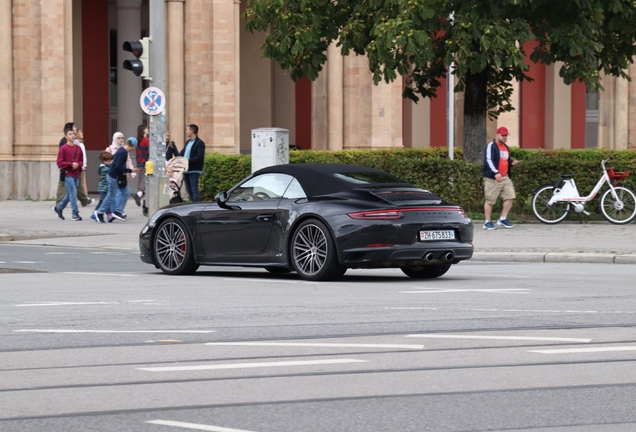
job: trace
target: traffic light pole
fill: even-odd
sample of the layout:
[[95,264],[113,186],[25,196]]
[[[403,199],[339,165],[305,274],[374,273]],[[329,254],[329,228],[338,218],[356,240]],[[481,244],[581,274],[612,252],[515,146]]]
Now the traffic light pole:
[[[149,135],[150,144],[149,153],[153,173],[146,176],[146,205],[148,209],[148,216],[151,217],[159,208],[168,203],[162,202],[163,185],[167,184],[167,178],[165,172],[165,124],[166,108],[161,114],[150,116]],[[151,39],[149,50],[150,70],[152,74],[152,80],[151,85],[159,89],[165,94],[166,87],[165,72],[165,0],[149,0],[150,35]]]

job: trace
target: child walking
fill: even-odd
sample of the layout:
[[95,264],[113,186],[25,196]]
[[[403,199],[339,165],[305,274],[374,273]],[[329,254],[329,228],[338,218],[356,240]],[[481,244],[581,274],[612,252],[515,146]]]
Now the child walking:
[[[108,183],[107,176],[110,166],[112,163],[113,158],[112,154],[106,151],[102,151],[99,156],[101,163],[97,171],[100,179],[98,185],[98,191],[100,195],[100,200],[96,206],[96,210],[98,210],[106,197],[108,190]],[[112,216],[109,210],[106,214],[109,222],[112,222]],[[94,211],[89,217],[97,222],[98,220]]]

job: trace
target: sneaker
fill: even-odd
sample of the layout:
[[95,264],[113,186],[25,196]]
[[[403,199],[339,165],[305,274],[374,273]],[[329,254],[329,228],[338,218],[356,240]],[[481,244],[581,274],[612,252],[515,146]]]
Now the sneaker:
[[484,222],[483,229],[488,230],[495,230],[496,228],[494,224],[490,221]]
[[133,197],[137,206],[141,206],[141,198],[138,194],[134,194]]
[[501,219],[497,221],[497,225],[502,226],[508,229],[514,228],[514,225],[506,218],[502,220]]
[[127,220],[126,219],[122,213],[116,211],[112,213],[112,216],[116,219],[123,221]]
[[65,219],[62,213],[62,210],[58,210],[58,209],[55,205],[53,208],[54,211],[61,220],[65,220]]
[[82,219],[79,214],[73,214],[72,216],[72,220],[75,221],[81,221]]
[[95,220],[95,222],[102,223],[104,223],[104,217],[102,213],[101,215],[95,211],[94,211],[91,216],[91,219]]
[[85,207],[93,203],[95,201],[91,198],[88,198],[86,202],[84,203],[82,203],[82,207]]
[[114,220],[114,218],[112,214],[113,213],[107,213],[106,216],[107,221],[110,223]]

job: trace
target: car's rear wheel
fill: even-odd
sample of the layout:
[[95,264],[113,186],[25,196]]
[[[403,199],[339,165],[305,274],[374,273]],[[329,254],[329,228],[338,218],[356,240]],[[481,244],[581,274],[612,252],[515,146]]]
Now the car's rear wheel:
[[174,218],[170,218],[163,221],[158,227],[153,243],[153,252],[156,264],[164,273],[172,275],[184,275],[193,274],[199,267],[194,260],[194,254],[192,242],[188,232],[184,224],[181,220]]
[[412,278],[436,278],[441,276],[445,274],[450,268],[452,264],[450,263],[444,263],[446,264],[432,265],[420,266],[400,267],[404,274]]
[[337,255],[335,244],[327,227],[321,222],[314,219],[302,221],[292,236],[291,250],[292,262],[295,269],[301,278],[308,280],[324,281],[337,279],[345,273],[346,268],[339,265]]

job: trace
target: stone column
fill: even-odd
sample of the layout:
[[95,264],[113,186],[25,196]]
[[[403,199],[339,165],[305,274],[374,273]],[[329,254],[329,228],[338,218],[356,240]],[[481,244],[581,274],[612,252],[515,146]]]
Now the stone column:
[[545,149],[571,148],[571,87],[565,85],[562,79],[559,75],[559,70],[562,64],[558,62],[547,66],[546,71],[546,98],[545,121]]
[[[636,150],[636,115],[629,115],[628,134],[628,147],[633,150]],[[630,113],[636,113],[636,80],[632,79],[632,80],[629,84],[629,109]],[[631,64],[629,69],[629,73],[631,77],[636,77],[636,64]]]
[[312,122],[311,134],[312,150],[328,150],[328,137],[329,133],[328,114],[328,70],[323,69],[322,73],[319,76],[312,84],[312,108],[311,112]]
[[615,88],[614,81],[614,77],[607,75],[602,75],[601,84],[605,90],[599,94],[599,133],[598,148],[605,148],[609,149],[613,148],[612,144],[614,141],[614,129],[613,127],[615,115],[615,109],[614,92]]
[[[511,98],[512,104],[515,110],[508,112],[502,113],[497,120],[496,127],[505,126],[508,130],[510,135],[508,138],[507,144],[511,147],[519,147],[520,139],[520,120],[519,115],[520,106],[519,95],[520,85],[518,81],[513,81],[513,91]],[[494,138],[494,134],[488,136],[489,139]]]
[[629,83],[627,80],[620,77],[615,77],[615,104],[614,133],[614,142],[612,148],[616,150],[624,150],[628,148],[628,137],[629,115]]
[[127,137],[136,135],[137,128],[143,121],[143,112],[140,107],[139,101],[142,90],[142,78],[136,76],[130,71],[123,69],[123,61],[127,59],[134,59],[133,54],[122,50],[123,42],[141,39],[141,0],[117,0],[117,130]]
[[328,109],[328,150],[343,150],[344,105],[344,60],[338,47],[336,47],[336,40],[328,47],[328,60],[327,64],[328,72],[328,90],[327,103]]
[[241,146],[241,119],[240,115],[241,107],[240,79],[241,73],[240,69],[241,65],[240,61],[241,47],[240,38],[242,30],[241,25],[241,0],[234,0],[234,84],[234,153],[239,155]]
[[[0,163],[3,161],[9,161],[13,159],[13,144],[14,138],[13,123],[14,119],[13,108],[13,54],[12,31],[12,1],[5,1],[0,3],[0,48],[0,81]],[[10,184],[11,182],[5,181],[1,183]],[[2,196],[0,192],[0,199],[7,198]]]
[[168,128],[170,132],[171,140],[181,149],[184,141],[185,121],[185,75],[184,14],[184,0],[167,0],[168,12],[167,27],[167,59],[168,87],[167,100]]

